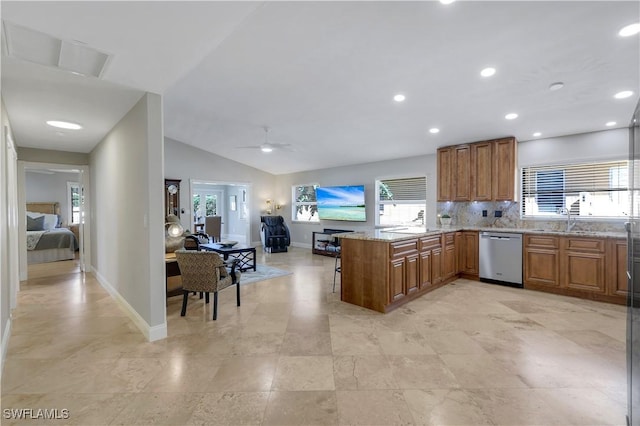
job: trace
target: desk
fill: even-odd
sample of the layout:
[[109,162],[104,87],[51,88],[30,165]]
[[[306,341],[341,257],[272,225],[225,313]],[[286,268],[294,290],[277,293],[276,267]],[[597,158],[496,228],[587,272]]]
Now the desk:
[[228,260],[230,254],[238,255],[235,258],[239,260],[239,269],[243,272],[249,269],[256,271],[256,249],[254,246],[250,246],[238,244],[232,247],[224,247],[216,243],[209,243],[207,244],[200,244],[200,249],[202,250],[213,251],[223,255],[223,259]]

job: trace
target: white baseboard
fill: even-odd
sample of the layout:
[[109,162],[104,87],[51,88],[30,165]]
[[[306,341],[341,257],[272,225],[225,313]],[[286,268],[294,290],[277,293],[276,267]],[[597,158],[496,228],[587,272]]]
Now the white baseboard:
[[0,379],[2,376],[2,372],[4,367],[4,363],[6,358],[6,355],[8,348],[12,325],[12,317],[10,314],[8,320],[7,318],[7,323],[3,332],[2,336],[0,358],[1,356],[0,369]]
[[92,269],[94,274],[101,285],[112,297],[141,331],[148,341],[153,341],[163,339],[167,337],[167,326],[166,321],[162,324],[151,327],[137,312],[120,294],[108,281],[106,278],[93,268]]

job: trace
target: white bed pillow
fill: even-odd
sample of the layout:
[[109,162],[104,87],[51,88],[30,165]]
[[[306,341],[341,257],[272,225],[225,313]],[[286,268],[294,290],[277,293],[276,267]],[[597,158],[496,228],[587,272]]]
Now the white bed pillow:
[[27,211],[26,213],[28,217],[35,218],[42,216],[43,214],[43,213]]

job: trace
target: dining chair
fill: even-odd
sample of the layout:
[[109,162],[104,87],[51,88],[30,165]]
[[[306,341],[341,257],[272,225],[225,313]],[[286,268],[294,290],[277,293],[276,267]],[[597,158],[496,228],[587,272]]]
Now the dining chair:
[[209,303],[209,293],[214,293],[213,312],[213,320],[217,319],[218,292],[233,285],[236,285],[236,292],[237,306],[240,306],[240,271],[235,269],[239,262],[237,259],[229,260],[225,263],[218,253],[209,251],[200,251],[180,249],[175,252],[177,261],[181,272],[183,291],[183,300],[181,316],[185,316],[190,291],[206,293],[206,303]]

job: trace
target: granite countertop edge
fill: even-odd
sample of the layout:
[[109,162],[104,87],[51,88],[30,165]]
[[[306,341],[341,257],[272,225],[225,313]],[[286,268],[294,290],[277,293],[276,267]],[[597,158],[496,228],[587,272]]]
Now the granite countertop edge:
[[346,239],[391,242],[408,240],[425,237],[439,235],[445,233],[461,231],[481,231],[512,233],[527,234],[535,234],[580,237],[592,237],[617,239],[626,238],[627,234],[623,232],[591,231],[564,231],[539,229],[511,228],[478,227],[470,226],[453,226],[451,227],[439,227],[427,229],[423,232],[407,233],[390,230],[386,231],[381,229],[370,231],[359,231],[333,234],[332,237]]

